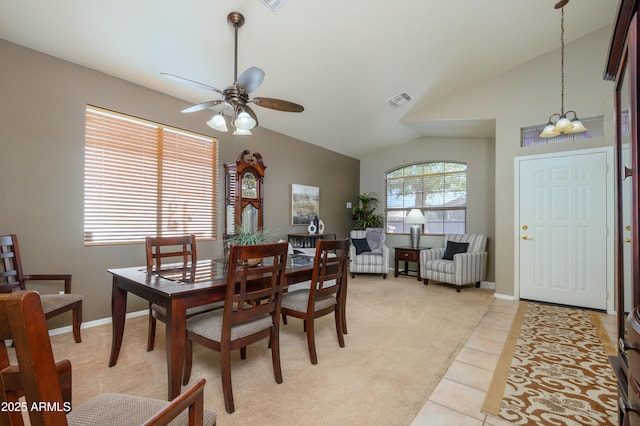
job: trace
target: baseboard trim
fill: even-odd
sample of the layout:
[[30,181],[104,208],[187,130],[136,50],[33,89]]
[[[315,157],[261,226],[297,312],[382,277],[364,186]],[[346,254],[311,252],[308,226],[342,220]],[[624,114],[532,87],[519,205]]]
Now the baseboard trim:
[[514,297],[516,296],[510,295],[495,293],[494,296],[496,299],[513,300],[511,301],[519,300]]
[[[83,322],[80,329],[85,329],[107,324],[111,324],[112,320],[109,316],[108,318],[104,318],[87,322]],[[49,330],[49,335],[51,336],[68,333],[72,332],[72,326],[66,326],[62,327]],[[146,310],[142,310],[129,313],[126,314],[126,319],[133,318],[146,315],[148,314],[148,309],[144,309]]]
[[495,282],[481,281],[480,284],[480,288],[495,290]]

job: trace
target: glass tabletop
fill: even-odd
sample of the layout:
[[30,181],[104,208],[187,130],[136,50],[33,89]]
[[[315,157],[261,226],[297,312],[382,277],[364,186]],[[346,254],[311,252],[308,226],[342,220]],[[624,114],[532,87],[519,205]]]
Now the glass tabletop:
[[[223,259],[210,259],[212,260],[197,261],[195,269],[189,268],[183,268],[177,264],[168,264],[159,271],[153,271],[153,273],[158,275],[163,278],[174,281],[184,283],[197,283],[201,282],[222,280],[226,279],[228,266],[228,262]],[[298,256],[294,255],[287,258],[287,271],[291,271],[297,269],[311,268],[313,266],[314,258],[309,256]],[[272,259],[265,259],[265,263],[270,262]]]

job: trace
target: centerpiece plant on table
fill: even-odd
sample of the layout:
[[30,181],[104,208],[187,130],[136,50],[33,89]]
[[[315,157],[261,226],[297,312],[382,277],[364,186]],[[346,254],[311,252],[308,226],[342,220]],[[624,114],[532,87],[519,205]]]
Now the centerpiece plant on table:
[[[236,230],[236,233],[228,237],[227,242],[229,246],[234,245],[258,245],[268,243],[274,237],[274,233],[272,231],[265,229],[260,229],[256,231],[249,231],[241,228]],[[252,266],[258,265],[263,259],[253,259],[248,263]]]

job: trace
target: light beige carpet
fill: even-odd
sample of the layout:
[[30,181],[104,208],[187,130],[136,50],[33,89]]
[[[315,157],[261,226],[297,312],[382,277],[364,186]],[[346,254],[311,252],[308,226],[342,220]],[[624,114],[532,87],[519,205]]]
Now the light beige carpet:
[[483,406],[482,411],[518,425],[615,425],[617,421],[617,388],[615,376],[606,355],[615,354],[615,349],[596,312],[537,303],[521,302],[495,372]]
[[[414,279],[358,275],[350,280],[347,309],[348,333],[345,337],[346,348],[338,347],[333,316],[318,319],[316,327],[316,339],[319,364],[314,366],[310,363],[301,321],[290,317],[288,325],[281,327],[281,357],[284,382],[279,385],[275,383],[266,341],[248,347],[247,360],[241,361],[238,354],[233,357],[232,378],[236,411],[229,416],[224,409],[219,372],[219,355],[196,344],[191,382],[206,377],[205,407],[218,413],[218,425],[336,425],[409,425],[419,411],[494,299],[492,290],[469,288],[457,293],[453,287],[436,284],[426,286]],[[164,326],[159,322],[155,351],[146,353],[147,317],[127,319],[123,344],[117,366],[108,368],[111,339],[111,325],[83,329],[83,343],[75,344],[70,334],[52,337],[56,359],[69,358],[73,366],[74,406],[102,392],[127,393],[162,399],[166,397],[166,370]]]

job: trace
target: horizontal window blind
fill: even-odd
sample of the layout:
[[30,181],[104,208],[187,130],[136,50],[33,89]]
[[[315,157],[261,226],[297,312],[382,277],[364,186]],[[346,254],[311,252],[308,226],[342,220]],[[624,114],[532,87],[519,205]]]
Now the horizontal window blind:
[[140,242],[147,236],[194,234],[201,238],[214,238],[216,225],[215,195],[217,168],[217,148],[215,139],[192,134],[94,107],[86,107],[84,207],[84,217],[85,245],[93,245]]
[[425,217],[424,234],[464,233],[466,221],[466,181],[467,177],[466,164],[462,163],[440,162],[430,162],[410,165],[393,170],[386,174],[386,220],[387,232],[405,234],[409,232],[410,224],[405,224],[405,219],[411,208],[419,208]]

